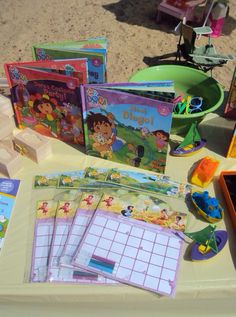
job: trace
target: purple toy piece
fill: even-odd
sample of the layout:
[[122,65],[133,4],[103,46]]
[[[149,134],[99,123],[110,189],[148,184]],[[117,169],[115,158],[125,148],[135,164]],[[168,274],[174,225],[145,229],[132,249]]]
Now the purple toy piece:
[[172,155],[179,156],[185,156],[193,154],[195,152],[196,152],[206,145],[206,140],[202,139],[199,141],[194,142],[194,146],[193,147],[188,149],[184,148],[176,148],[172,151]]
[[[197,261],[206,260],[211,258],[215,256],[217,253],[213,252],[211,248],[209,251],[210,252],[202,253],[200,252],[198,248],[200,244],[199,242],[193,244],[191,252],[191,257],[193,261]],[[228,238],[227,232],[223,230],[218,230],[214,232],[215,237],[217,246],[218,248],[218,254],[224,247]]]

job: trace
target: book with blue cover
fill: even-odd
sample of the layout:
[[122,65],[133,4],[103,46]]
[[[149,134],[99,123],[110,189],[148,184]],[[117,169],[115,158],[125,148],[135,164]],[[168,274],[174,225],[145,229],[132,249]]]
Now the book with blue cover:
[[2,249],[7,231],[12,213],[15,201],[18,191],[20,183],[20,180],[3,178],[0,178],[0,250]]

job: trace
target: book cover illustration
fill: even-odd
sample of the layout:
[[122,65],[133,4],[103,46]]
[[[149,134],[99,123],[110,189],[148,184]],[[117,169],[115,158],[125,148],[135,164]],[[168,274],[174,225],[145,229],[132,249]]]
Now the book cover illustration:
[[224,112],[225,117],[236,120],[236,67],[233,74],[232,82],[231,80],[231,85],[229,91],[228,98]]
[[121,163],[127,164],[161,173],[164,173],[165,168],[170,129],[171,125],[173,104],[157,100],[151,99],[112,89],[107,88],[107,86],[101,87],[103,85],[81,85],[81,96],[82,100],[86,150],[87,154]]
[[[48,70],[47,65],[44,71],[40,62],[40,68],[32,65],[38,62],[30,62],[28,67],[26,63],[19,63],[5,64],[5,71],[11,90],[11,94],[12,102],[19,128],[29,127],[44,135],[56,138],[68,143],[77,144],[84,144],[84,137],[82,121],[80,94],[79,88],[80,80],[75,77],[63,75]],[[86,75],[86,60],[83,60],[83,68]],[[59,60],[58,72],[62,64]],[[57,61],[53,61],[53,66],[57,65]],[[83,75],[83,82],[86,81],[86,76]],[[64,60],[64,65],[68,62]]]
[[89,83],[102,83],[106,82],[106,62],[107,44],[107,40],[104,38],[97,38],[81,41],[53,43],[39,44],[33,46],[33,58],[37,60],[49,60],[66,59],[83,58],[87,58],[88,62],[88,77]]
[[97,208],[104,211],[111,212],[118,214],[125,217],[134,219],[149,223],[155,224],[161,226],[165,228],[173,229],[179,231],[184,231],[186,226],[187,218],[187,214],[185,213],[172,210],[172,208],[169,203],[157,197],[149,195],[144,193],[126,191],[128,192],[119,193],[119,195],[113,193],[111,194],[104,194]]
[[0,178],[0,251],[4,243],[5,237],[9,223],[13,209],[15,201],[18,191],[20,183],[20,180],[12,179]]
[[226,157],[229,158],[236,158],[236,125],[235,125],[232,135],[229,147],[227,153]]

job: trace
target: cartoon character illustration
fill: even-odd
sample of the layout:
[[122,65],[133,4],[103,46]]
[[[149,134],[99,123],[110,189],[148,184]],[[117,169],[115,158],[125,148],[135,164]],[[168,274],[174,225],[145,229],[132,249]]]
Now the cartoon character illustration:
[[96,179],[100,178],[99,177],[99,174],[97,170],[92,168],[90,169],[91,168],[88,169],[86,174],[87,174],[89,178]]
[[65,75],[67,76],[71,76],[74,71],[75,71],[74,67],[69,64],[66,64],[64,67],[65,71]]
[[176,196],[179,191],[178,187],[174,186],[170,188],[166,193],[168,196]]
[[63,117],[60,107],[56,100],[57,99],[51,98],[47,95],[45,94],[41,96],[41,99],[38,95],[36,99],[33,102],[33,109],[36,114],[36,115],[44,124],[50,128],[52,134],[56,137],[59,132],[60,128],[59,127],[59,119]]
[[82,126],[82,121],[80,120],[76,120],[72,126],[72,127],[71,131],[74,137],[74,142],[77,143],[81,143],[83,139]]
[[119,181],[121,178],[121,176],[119,172],[113,172],[110,176],[110,180],[112,181],[119,182]]
[[73,186],[73,180],[71,176],[63,176],[61,179],[61,184],[64,186]]
[[133,158],[129,159],[130,164],[131,164],[136,167],[139,167],[142,159],[144,155],[144,152],[145,150],[143,145],[134,146],[133,144],[128,144],[128,147],[129,151],[133,152],[136,155]]
[[85,198],[81,201],[85,201],[87,205],[92,205],[94,196],[92,195],[87,195],[89,196]]
[[164,208],[160,211],[160,215],[156,218],[154,218],[151,222],[162,226],[166,226],[169,219],[169,217],[168,212],[166,208]]
[[[111,159],[112,157],[112,150],[111,152],[110,147],[107,147],[107,143],[108,141],[104,136],[102,133],[98,132],[96,134],[96,132],[91,135],[90,138],[94,140],[93,147],[93,148],[97,147],[96,148],[99,147],[100,148],[100,153],[101,157],[106,157]],[[101,147],[98,146],[102,145],[100,146],[104,145],[104,149]]]
[[[0,223],[3,223],[7,221],[7,219],[4,215],[0,215]],[[3,212],[3,210],[0,211]]]
[[170,224],[169,227],[169,228],[177,230],[183,230],[185,227],[183,220],[182,222],[182,217],[180,216],[176,216],[175,219],[174,223]]
[[110,113],[106,116],[100,113],[96,113],[90,112],[87,117],[87,122],[88,130],[92,133],[88,136],[95,141],[92,146],[95,151],[99,152],[102,157],[112,154],[109,152],[115,152],[120,150],[124,146],[125,141],[117,137],[117,131],[114,124],[114,116]]
[[46,53],[44,49],[38,48],[36,50],[36,55],[39,60],[48,60],[49,58],[49,57]]
[[68,214],[70,210],[70,203],[69,202],[65,202],[64,205],[59,208],[59,210],[63,210],[63,212],[64,214]]
[[112,206],[112,202],[114,198],[111,196],[107,197],[109,198],[102,200],[104,201],[101,201],[106,203],[106,207],[108,207]]
[[64,135],[68,135],[66,134],[70,135],[72,130],[72,125],[68,124],[65,119],[62,119],[61,122],[61,134],[62,136]]
[[169,139],[169,133],[168,133],[163,130],[157,130],[152,132],[152,133],[155,137],[156,139],[156,143],[157,151],[159,152],[163,152],[164,148],[167,146]]
[[160,216],[158,218],[162,220],[168,220],[169,218],[168,214],[167,213],[167,209],[165,208],[160,211]]
[[49,210],[48,207],[48,202],[44,201],[45,202],[42,202],[41,206],[36,210],[42,211],[42,212],[45,216]]
[[36,179],[35,184],[37,186],[48,186],[49,184],[47,177],[43,176],[39,176],[39,177],[40,178]]
[[121,210],[121,214],[126,217],[132,217],[132,213],[134,210],[134,206],[130,205],[128,206],[127,207],[127,208],[123,210]]
[[149,129],[147,127],[143,127],[140,129],[141,137],[142,139],[146,139],[149,133]]
[[165,167],[165,159],[163,158],[158,158],[160,159],[151,161],[150,165],[152,169],[153,169],[158,172],[163,172]]
[[23,107],[22,108],[27,106],[27,102],[28,102],[30,96],[28,91],[23,83],[19,83],[16,87],[16,94],[17,98],[19,101],[19,107]]

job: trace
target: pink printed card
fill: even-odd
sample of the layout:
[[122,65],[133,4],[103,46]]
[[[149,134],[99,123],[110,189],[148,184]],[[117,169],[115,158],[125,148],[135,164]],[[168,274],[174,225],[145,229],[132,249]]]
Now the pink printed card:
[[60,274],[59,260],[66,241],[69,234],[70,230],[76,210],[78,202],[76,201],[63,200],[65,201],[59,201],[58,204],[56,215],[52,241],[49,259],[48,264],[48,273],[47,280],[50,281],[58,280],[59,272]]
[[31,282],[45,282],[47,277],[48,261],[53,235],[55,216],[57,208],[57,201],[51,200],[46,200],[42,201],[38,201],[36,205],[36,216],[34,232],[34,236],[32,253],[32,257],[30,279]]
[[69,234],[60,257],[60,267],[57,267],[57,276],[54,275],[53,280],[51,275],[50,281],[57,282],[61,282],[85,284],[107,284],[105,283],[113,284],[117,282],[110,280],[105,278],[101,275],[84,270],[79,269],[73,266],[71,262],[76,251],[93,215],[100,200],[101,194],[94,191],[90,191],[83,194],[81,198],[80,202],[75,214],[72,225],[71,225]]

